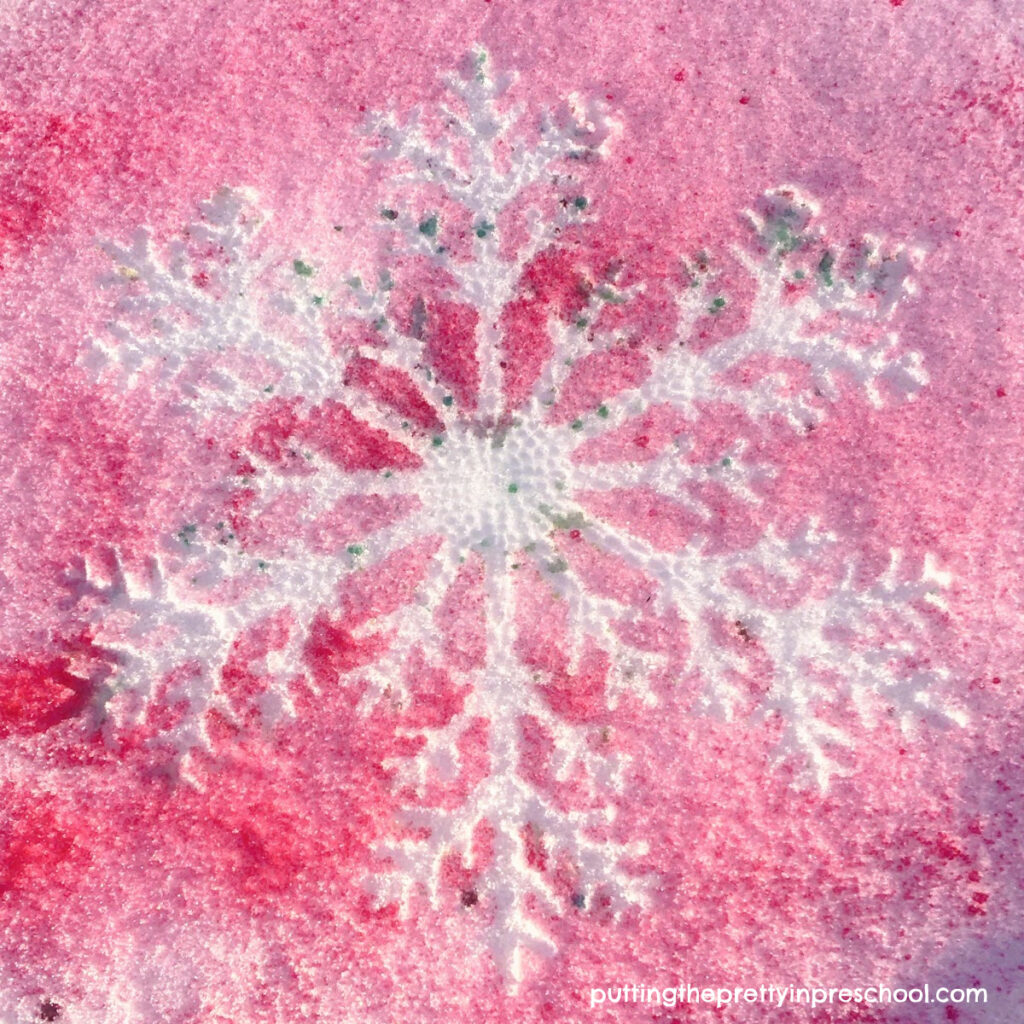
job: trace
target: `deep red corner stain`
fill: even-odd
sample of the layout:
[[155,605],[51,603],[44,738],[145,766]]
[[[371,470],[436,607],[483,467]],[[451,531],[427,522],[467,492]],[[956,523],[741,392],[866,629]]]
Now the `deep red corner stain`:
[[0,660],[0,737],[41,733],[64,722],[77,718],[87,708],[92,692],[91,684],[70,671],[68,661],[62,657],[21,655]]

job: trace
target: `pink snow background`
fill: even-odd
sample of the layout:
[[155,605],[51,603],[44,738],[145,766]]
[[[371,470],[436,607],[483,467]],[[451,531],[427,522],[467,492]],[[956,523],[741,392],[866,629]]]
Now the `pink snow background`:
[[[7,1024],[51,998],[67,1019],[193,1022],[334,1021],[1015,1021],[1024,1017],[1021,662],[1024,541],[1021,174],[1024,64],[1011,4],[862,0],[846,3],[582,4],[437,0],[431,3],[101,3],[12,5],[0,18],[0,294],[3,300],[0,595],[0,734],[9,748],[0,784],[0,1013]],[[768,187],[792,182],[817,194],[837,237],[873,232],[927,247],[920,294],[898,312],[901,336],[924,354],[931,381],[913,404],[874,412],[852,407],[827,422],[782,465],[780,519],[813,510],[872,550],[933,551],[954,575],[948,648],[941,651],[973,716],[968,730],[929,733],[905,755],[891,736],[864,741],[856,775],[824,797],[765,774],[765,738],[690,717],[669,705],[619,724],[636,752],[640,799],[621,808],[622,828],[651,842],[646,864],[663,880],[655,906],[612,924],[593,912],[562,921],[559,957],[539,966],[515,994],[504,990],[479,954],[471,914],[423,912],[412,925],[371,907],[359,884],[376,831],[394,807],[380,763],[395,740],[352,716],[343,690],[270,739],[238,741],[201,794],[155,779],[133,755],[60,743],[61,725],[82,707],[67,659],[90,656],[60,581],[76,556],[113,545],[144,554],[151,522],[173,521],[183,490],[222,471],[225,447],[196,445],[187,423],[148,422],[146,408],[100,392],[73,363],[82,343],[109,315],[110,297],[93,284],[106,264],[96,238],[128,239],[141,223],[168,238],[194,218],[196,204],[224,184],[253,186],[273,213],[274,244],[338,267],[372,250],[373,187],[357,130],[366,111],[438,100],[438,78],[478,42],[519,78],[522,99],[546,107],[574,91],[605,97],[624,122],[624,136],[588,179],[597,217],[581,261],[617,255],[641,278],[664,279],[680,254],[725,245],[740,232],[737,213]],[[624,984],[873,984],[987,985],[988,1008],[754,1010],[735,1018],[708,1009],[588,1008],[589,987]],[[38,796],[41,778],[60,796]]]

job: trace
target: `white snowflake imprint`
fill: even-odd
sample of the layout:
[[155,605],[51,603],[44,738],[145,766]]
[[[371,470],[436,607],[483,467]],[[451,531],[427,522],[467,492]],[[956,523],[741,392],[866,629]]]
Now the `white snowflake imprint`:
[[[375,120],[376,157],[393,170],[380,216],[393,261],[371,289],[357,277],[330,287],[314,265],[297,258],[280,286],[280,265],[256,252],[262,224],[253,195],[226,189],[205,205],[183,244],[158,252],[144,233],[127,249],[109,245],[124,314],[82,357],[103,382],[173,394],[199,419],[256,423],[239,488],[251,523],[293,521],[303,528],[236,537],[231,521],[175,525],[160,556],[138,572],[113,559],[85,567],[76,587],[117,667],[104,696],[109,723],[131,725],[171,706],[155,736],[188,751],[207,744],[211,710],[238,722],[241,704],[225,681],[242,637],[259,691],[247,707],[264,726],[293,713],[291,690],[316,656],[365,685],[360,710],[402,709],[411,754],[390,764],[408,807],[400,836],[380,848],[382,871],[368,882],[380,901],[410,909],[424,888],[437,906],[451,900],[448,867],[472,879],[456,897],[479,909],[496,963],[511,981],[523,976],[525,950],[552,951],[552,920],[570,904],[620,909],[645,900],[645,880],[628,867],[644,844],[614,842],[615,803],[628,765],[609,742],[611,709],[625,696],[656,703],[655,679],[694,681],[704,707],[727,718],[763,718],[777,734],[779,757],[822,789],[846,770],[854,728],[892,719],[910,733],[923,718],[956,718],[942,671],[920,658],[921,636],[947,578],[930,562],[915,566],[895,551],[888,571],[865,583],[849,550],[816,520],[788,536],[766,526],[744,545],[713,543],[720,509],[761,510],[774,472],[757,432],[813,430],[841,396],[855,394],[875,405],[910,397],[927,382],[919,355],[905,350],[889,324],[921,254],[874,240],[832,249],[813,201],[794,186],[772,190],[749,213],[751,242],[735,252],[755,286],[748,323],[729,337],[699,342],[699,326],[728,312],[710,258],[701,254],[679,268],[670,344],[646,346],[629,314],[645,292],[618,268],[578,286],[566,305],[539,295],[531,270],[593,215],[580,183],[620,130],[605,109],[576,99],[538,123],[505,101],[512,79],[492,75],[481,52],[467,74],[450,78],[451,109]],[[699,441],[700,424],[725,409],[747,424],[721,450]],[[545,754],[525,765],[530,738]]]

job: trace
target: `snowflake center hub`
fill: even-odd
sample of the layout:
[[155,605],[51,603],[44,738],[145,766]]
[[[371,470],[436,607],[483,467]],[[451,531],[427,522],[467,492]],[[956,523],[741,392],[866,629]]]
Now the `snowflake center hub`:
[[529,431],[520,425],[487,431],[472,423],[455,423],[430,453],[421,495],[435,522],[435,528],[464,548],[495,548],[506,555],[530,546],[551,529],[550,510],[566,507],[565,481],[570,477],[569,446],[552,443],[551,430]]

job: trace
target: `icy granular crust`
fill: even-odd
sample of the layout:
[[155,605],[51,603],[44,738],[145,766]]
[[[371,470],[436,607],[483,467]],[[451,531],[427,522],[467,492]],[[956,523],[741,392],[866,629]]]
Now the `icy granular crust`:
[[[1008,155],[1021,115],[1016,66],[985,3],[958,9],[958,33],[913,3],[868,5],[826,34],[789,8],[625,13],[593,3],[570,25],[539,2],[508,9],[455,3],[383,13],[220,9],[194,24],[183,7],[140,29],[118,4],[60,19],[26,6],[10,19],[10,157],[25,167],[6,197],[4,380],[8,517],[0,711],[0,1020],[118,1021],[639,1020],[1016,1021],[1023,1009],[1019,890],[1020,417],[1020,291],[1009,264],[1023,252],[1010,212],[1020,173]],[[987,1005],[659,1006],[610,993],[677,987],[987,988]],[[163,129],[127,127],[143,110],[176,112]],[[107,43],[68,63],[102,23]],[[992,74],[965,70],[981,46]],[[179,41],[194,34],[218,61]],[[130,38],[135,71],[116,58]]]

